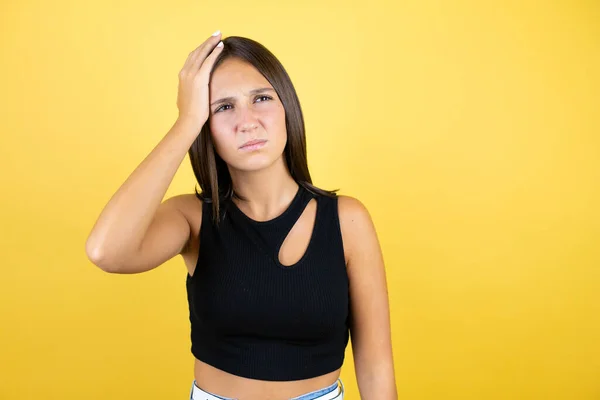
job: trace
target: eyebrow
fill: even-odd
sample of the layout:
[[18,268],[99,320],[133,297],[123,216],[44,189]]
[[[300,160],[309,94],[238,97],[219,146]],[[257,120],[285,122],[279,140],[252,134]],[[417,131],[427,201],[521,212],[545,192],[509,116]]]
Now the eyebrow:
[[[274,89],[269,87],[263,87],[265,88],[260,88],[251,90],[248,94],[252,95],[263,92],[269,91],[274,92]],[[220,103],[233,101],[236,97],[225,97],[227,98],[222,98],[210,104],[213,106]]]

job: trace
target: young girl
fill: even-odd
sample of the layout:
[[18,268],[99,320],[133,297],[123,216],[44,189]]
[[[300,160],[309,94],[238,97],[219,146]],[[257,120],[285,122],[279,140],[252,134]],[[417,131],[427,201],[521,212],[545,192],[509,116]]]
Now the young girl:
[[[179,74],[178,105],[179,117],[170,130],[120,187],[102,211],[86,242],[86,251],[91,261],[106,272],[121,274],[139,273],[153,269],[179,254],[187,267],[186,285],[191,327],[191,351],[196,360],[190,399],[284,400],[343,399],[344,391],[340,373],[350,335],[359,390],[363,399],[390,400],[397,399],[392,356],[388,299],[385,272],[378,240],[369,213],[358,200],[313,187],[307,164],[304,123],[300,104],[288,74],[274,55],[257,42],[239,36],[222,40],[219,30],[190,54]],[[187,152],[201,191],[162,199]]]

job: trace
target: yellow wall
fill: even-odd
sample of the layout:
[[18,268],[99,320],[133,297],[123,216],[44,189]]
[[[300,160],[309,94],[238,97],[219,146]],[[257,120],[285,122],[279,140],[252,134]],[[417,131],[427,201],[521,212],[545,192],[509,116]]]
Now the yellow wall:
[[[215,30],[260,40],[282,60],[297,87],[307,122],[310,165],[315,184],[360,198],[371,211],[381,238],[388,273],[397,382],[401,399],[600,399],[600,115],[600,4],[594,1],[367,1],[246,2],[48,1],[4,1],[0,7],[0,154],[1,166],[0,399],[185,399],[193,377],[182,260],[176,259],[149,273],[133,276],[108,275],[90,264],[84,253],[84,241],[102,206],[133,169],[163,136],[176,117],[177,74],[189,52]],[[193,191],[194,179],[187,158],[166,195]],[[349,400],[359,399],[350,347],[343,372]]]

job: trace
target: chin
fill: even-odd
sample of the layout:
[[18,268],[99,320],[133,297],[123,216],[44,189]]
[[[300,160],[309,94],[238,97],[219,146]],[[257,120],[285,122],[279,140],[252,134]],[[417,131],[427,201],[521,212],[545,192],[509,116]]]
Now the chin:
[[249,157],[244,157],[230,164],[233,168],[240,171],[249,172],[259,171],[270,167],[277,162],[282,160],[282,154],[273,156],[273,154],[264,153],[262,154],[254,154]]
[[257,171],[270,167],[276,160],[273,160],[273,158],[266,155],[255,155],[254,157],[250,157],[245,160],[239,160],[231,166],[236,169],[240,171],[250,172]]

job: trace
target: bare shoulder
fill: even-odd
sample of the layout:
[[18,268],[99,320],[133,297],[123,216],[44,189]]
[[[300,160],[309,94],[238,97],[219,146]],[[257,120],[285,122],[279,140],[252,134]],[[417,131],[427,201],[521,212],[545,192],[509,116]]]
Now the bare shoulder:
[[340,217],[353,219],[354,218],[370,218],[369,212],[366,207],[361,201],[354,197],[343,195],[338,195],[338,206]]
[[372,242],[376,237],[376,231],[370,213],[364,204],[356,198],[350,196],[338,195],[338,211],[346,259],[347,263],[352,256],[354,251],[366,242]]

